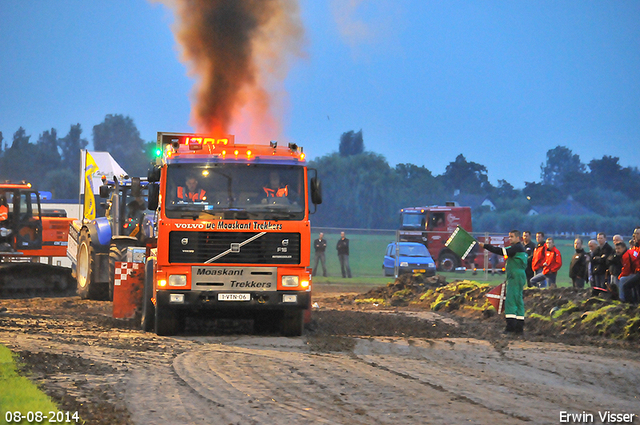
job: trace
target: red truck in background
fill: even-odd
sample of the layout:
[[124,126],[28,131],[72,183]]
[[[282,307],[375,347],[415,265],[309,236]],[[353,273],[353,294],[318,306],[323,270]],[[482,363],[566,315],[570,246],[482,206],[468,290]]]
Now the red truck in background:
[[[472,234],[472,223],[471,208],[459,206],[454,202],[447,202],[445,206],[413,207],[400,209],[400,216],[399,241],[419,242],[425,245],[436,262],[438,270],[448,272],[453,271],[457,268],[462,267],[469,269],[484,268],[484,256],[476,246],[464,261],[444,245],[458,225]],[[508,237],[502,236],[476,236],[479,241],[498,246],[509,246]],[[502,269],[504,261],[500,257],[495,267]]]

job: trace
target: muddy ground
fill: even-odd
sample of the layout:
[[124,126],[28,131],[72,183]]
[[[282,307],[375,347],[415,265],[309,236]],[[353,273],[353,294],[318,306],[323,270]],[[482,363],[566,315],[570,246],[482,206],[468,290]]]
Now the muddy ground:
[[24,371],[67,411],[77,411],[88,424],[171,424],[356,423],[368,424],[425,423],[559,423],[561,412],[590,412],[599,424],[598,411],[640,414],[640,355],[638,351],[637,307],[621,305],[589,293],[566,289],[525,291],[529,316],[524,337],[513,338],[502,335],[503,321],[487,307],[484,295],[488,288],[463,281],[442,287],[443,282],[402,281],[370,291],[349,285],[349,292],[331,283],[315,287],[313,319],[300,339],[252,334],[252,322],[224,320],[210,322],[201,317],[189,318],[185,333],[177,337],[160,337],[139,331],[133,321],[112,320],[110,304],[71,297],[0,300],[7,311],[0,314],[0,342],[18,353]]

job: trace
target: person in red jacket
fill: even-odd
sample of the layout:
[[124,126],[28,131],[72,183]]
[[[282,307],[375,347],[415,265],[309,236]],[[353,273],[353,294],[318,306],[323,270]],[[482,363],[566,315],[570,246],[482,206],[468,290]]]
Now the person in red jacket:
[[538,274],[531,279],[532,284],[536,285],[546,279],[549,283],[549,288],[557,288],[556,281],[557,273],[562,265],[562,261],[560,251],[555,246],[553,238],[547,238],[546,242],[545,257],[542,272]]
[[[546,247],[545,242],[545,236],[543,232],[536,232],[536,239],[537,245],[534,250],[532,258],[532,269],[534,273],[534,276],[541,273],[543,269],[545,260]],[[539,282],[540,286],[546,286],[546,282]],[[531,282],[530,278],[528,286],[534,286]]]
[[636,251],[631,249],[627,249],[625,242],[620,242],[616,244],[616,253],[620,256],[622,265],[622,271],[618,277],[619,297],[620,301],[626,301],[625,286],[628,282],[635,279],[640,270],[640,254]]

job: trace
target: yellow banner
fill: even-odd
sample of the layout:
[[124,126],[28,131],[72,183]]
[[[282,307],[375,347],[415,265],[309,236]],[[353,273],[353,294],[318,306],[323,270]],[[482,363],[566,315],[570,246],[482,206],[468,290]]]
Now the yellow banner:
[[85,171],[85,182],[84,205],[84,216],[86,219],[93,220],[96,216],[96,209],[92,175],[99,170],[97,165],[91,155],[86,150]]

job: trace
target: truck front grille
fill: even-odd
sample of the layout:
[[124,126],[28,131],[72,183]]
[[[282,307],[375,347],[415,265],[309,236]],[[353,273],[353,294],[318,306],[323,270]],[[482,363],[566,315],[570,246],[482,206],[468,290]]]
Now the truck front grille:
[[[257,232],[206,232],[174,231],[169,233],[169,263],[204,263],[215,264],[219,263],[258,264],[300,264],[300,233],[266,233],[262,234]],[[253,238],[250,242],[246,241]]]

